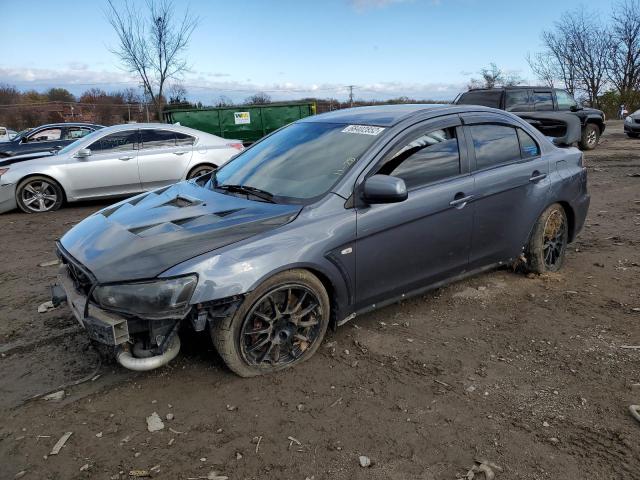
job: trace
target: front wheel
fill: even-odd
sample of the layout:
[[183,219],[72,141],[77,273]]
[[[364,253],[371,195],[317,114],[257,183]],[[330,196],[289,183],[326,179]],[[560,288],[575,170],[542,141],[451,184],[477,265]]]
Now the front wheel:
[[564,262],[565,255],[568,242],[568,223],[566,214],[564,208],[559,204],[553,204],[544,211],[535,224],[532,235],[527,248],[527,254],[529,261],[529,271],[536,273],[555,272],[561,269]]
[[249,377],[273,372],[291,367],[308,359],[316,352],[325,334],[329,322],[330,306],[328,295],[321,281],[307,270],[291,270],[276,275],[267,280],[247,296],[235,314],[214,324],[211,329],[212,340],[218,352],[231,370],[242,377]]
[[16,188],[16,200],[20,209],[27,213],[42,213],[59,209],[63,202],[64,197],[62,189],[58,183],[48,177],[40,176],[34,176],[21,181]]
[[585,127],[582,132],[582,137],[579,145],[582,150],[591,150],[595,149],[598,144],[599,140],[600,132],[598,125],[592,123],[588,123]]
[[204,165],[199,165],[193,168],[188,174],[186,178],[188,180],[202,176],[207,174],[217,169],[214,165],[206,164]]

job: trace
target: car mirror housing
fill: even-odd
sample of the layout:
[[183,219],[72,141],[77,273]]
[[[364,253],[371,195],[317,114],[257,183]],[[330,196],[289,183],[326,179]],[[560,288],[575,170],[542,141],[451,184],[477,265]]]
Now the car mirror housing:
[[406,185],[403,179],[387,175],[382,175],[378,174],[370,177],[364,182],[362,193],[362,197],[364,201],[370,204],[375,204],[394,203],[401,202],[407,199],[408,195]]
[[92,153],[90,149],[86,148],[85,148],[78,150],[78,151],[75,156],[76,158],[80,158],[80,159],[89,157]]

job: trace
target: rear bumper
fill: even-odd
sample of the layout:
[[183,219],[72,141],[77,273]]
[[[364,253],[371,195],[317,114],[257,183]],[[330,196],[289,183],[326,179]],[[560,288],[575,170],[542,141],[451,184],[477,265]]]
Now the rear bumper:
[[6,184],[4,185],[0,185],[0,213],[7,212],[17,208],[15,193],[16,184]]

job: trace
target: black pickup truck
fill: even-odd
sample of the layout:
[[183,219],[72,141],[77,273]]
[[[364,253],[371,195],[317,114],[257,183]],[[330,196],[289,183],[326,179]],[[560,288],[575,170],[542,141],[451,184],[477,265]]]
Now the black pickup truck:
[[[603,112],[596,109],[579,107],[573,97],[565,90],[546,87],[528,86],[514,86],[485,89],[472,89],[458,96],[454,104],[479,105],[502,109],[518,115],[524,118],[546,135],[552,137],[559,137],[565,134],[563,130],[567,127],[564,122],[554,120],[552,112],[558,112],[564,115],[571,113],[575,115],[580,119],[581,127],[581,138],[578,146],[583,150],[593,150],[598,144],[599,139],[605,128],[605,116]],[[544,121],[531,118],[527,118],[527,113],[542,112],[546,113]]]

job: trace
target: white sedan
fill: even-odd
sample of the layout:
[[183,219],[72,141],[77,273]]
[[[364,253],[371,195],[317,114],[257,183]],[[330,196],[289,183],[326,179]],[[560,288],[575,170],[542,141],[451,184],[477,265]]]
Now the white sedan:
[[156,124],[124,124],[100,129],[74,142],[56,153],[47,152],[44,157],[33,159],[28,155],[11,157],[0,162],[0,213],[11,210],[17,207],[28,213],[39,213],[58,209],[64,201],[70,202],[88,199],[131,195],[205,174],[223,165],[244,148],[240,141],[228,140],[203,132],[178,125]]

